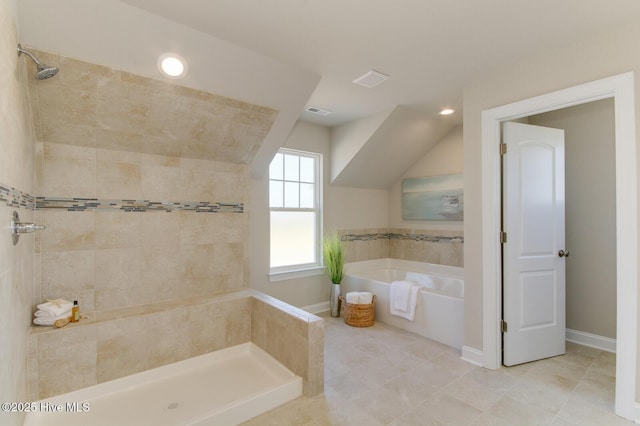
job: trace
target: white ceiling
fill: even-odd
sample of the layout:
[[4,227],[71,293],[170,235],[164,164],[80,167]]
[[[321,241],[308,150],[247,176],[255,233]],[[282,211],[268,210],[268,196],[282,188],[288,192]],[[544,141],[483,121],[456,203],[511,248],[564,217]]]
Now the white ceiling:
[[[22,0],[18,1],[20,40],[25,45],[168,82],[155,68],[158,55],[172,50],[188,60],[190,70],[185,78],[173,83],[277,109],[280,113],[251,165],[253,177],[263,176],[274,153],[283,145],[298,118],[337,129],[392,109],[403,114],[380,128],[341,172],[340,184],[386,188],[449,130],[462,122],[462,88],[491,70],[558,45],[584,38],[640,18],[640,0],[268,0]],[[355,85],[351,81],[372,69],[391,76],[387,81],[371,89]],[[393,165],[387,160],[398,157],[400,140],[410,147],[419,144],[419,151]],[[324,118],[302,111],[312,105],[334,112]],[[413,127],[425,130],[407,135],[403,128],[410,119]],[[442,107],[456,108],[455,114],[445,117],[437,115]],[[380,179],[377,170],[392,168]]]
[[[324,118],[305,113],[303,119],[330,126],[334,126],[399,105],[414,107],[429,114],[434,114],[444,107],[453,107],[459,111],[462,106],[462,88],[476,76],[519,58],[640,16],[640,0],[448,0],[180,0],[122,0],[129,4],[176,21],[190,27],[320,75],[322,79],[307,104],[330,110],[334,113]],[[390,75],[390,79],[372,90],[351,84],[352,80],[371,69]],[[461,122],[461,113],[449,119]]]

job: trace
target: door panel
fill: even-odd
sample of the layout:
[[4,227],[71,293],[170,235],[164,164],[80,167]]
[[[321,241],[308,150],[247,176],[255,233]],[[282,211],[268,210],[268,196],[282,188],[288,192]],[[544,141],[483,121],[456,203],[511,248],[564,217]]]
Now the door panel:
[[562,354],[565,350],[565,258],[557,256],[560,250],[565,249],[564,210],[564,131],[516,123],[505,123],[503,128],[506,153],[503,157],[503,229],[507,235],[507,242],[503,244],[503,317],[508,326],[503,335],[503,363],[508,366]]

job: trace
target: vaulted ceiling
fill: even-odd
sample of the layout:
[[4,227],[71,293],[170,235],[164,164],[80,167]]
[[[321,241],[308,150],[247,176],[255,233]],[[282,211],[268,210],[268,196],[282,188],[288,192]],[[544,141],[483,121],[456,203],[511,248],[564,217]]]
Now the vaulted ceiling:
[[[21,0],[19,4],[21,40],[26,45],[157,79],[163,79],[156,67],[157,56],[168,51],[177,52],[189,61],[189,73],[179,84],[279,110],[278,116],[251,165],[254,176],[263,174],[273,154],[287,137],[296,120],[301,119],[334,128],[334,134],[348,133],[344,129],[377,114],[393,111],[392,118],[362,144],[362,160],[354,161],[336,177],[336,183],[359,186],[372,161],[384,162],[399,151],[389,140],[407,131],[396,127],[411,122],[422,123],[425,132],[419,136],[423,153],[450,129],[462,122],[462,89],[473,79],[498,67],[557,45],[573,41],[640,18],[640,2],[636,0],[510,0],[463,1],[411,0],[396,2],[385,0],[125,0],[59,0],[52,2]],[[371,89],[355,85],[351,81],[372,69],[389,75],[389,80]],[[409,167],[418,152],[404,160],[395,162],[389,176]],[[333,111],[323,118],[303,111],[311,105]],[[453,115],[446,117],[437,115],[443,106],[457,109]],[[360,161],[369,165],[362,170],[355,166]],[[390,184],[389,178],[376,184],[383,187]]]

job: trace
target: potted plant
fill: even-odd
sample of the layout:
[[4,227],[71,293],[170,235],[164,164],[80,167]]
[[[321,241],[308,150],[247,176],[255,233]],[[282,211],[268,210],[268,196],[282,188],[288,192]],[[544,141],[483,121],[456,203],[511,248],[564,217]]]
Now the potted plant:
[[331,281],[330,302],[330,312],[332,317],[340,317],[340,312],[339,305],[341,293],[341,282],[343,277],[344,257],[344,245],[340,237],[336,232],[329,236],[325,236],[323,243],[323,255],[327,273]]

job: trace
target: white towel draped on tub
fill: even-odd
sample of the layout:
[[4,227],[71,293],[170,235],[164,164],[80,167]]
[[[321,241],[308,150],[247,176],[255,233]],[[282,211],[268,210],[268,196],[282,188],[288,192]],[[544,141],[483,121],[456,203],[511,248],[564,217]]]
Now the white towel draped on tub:
[[390,292],[390,314],[402,317],[410,321],[413,321],[415,317],[415,310],[417,302],[417,297],[420,286],[419,284],[413,281],[395,281],[391,283]]

